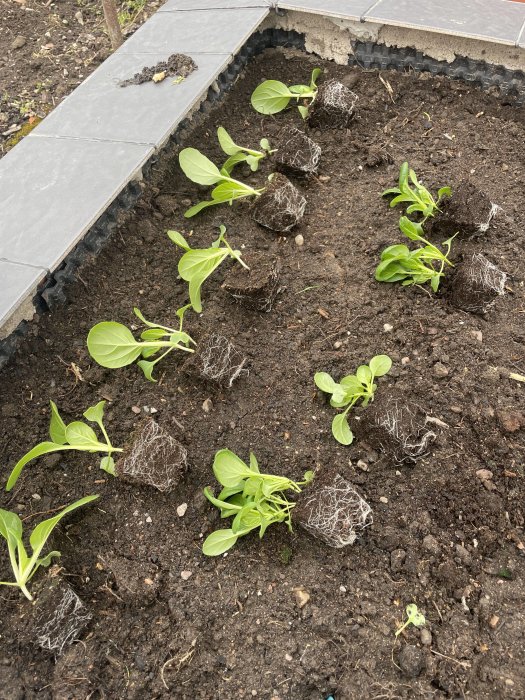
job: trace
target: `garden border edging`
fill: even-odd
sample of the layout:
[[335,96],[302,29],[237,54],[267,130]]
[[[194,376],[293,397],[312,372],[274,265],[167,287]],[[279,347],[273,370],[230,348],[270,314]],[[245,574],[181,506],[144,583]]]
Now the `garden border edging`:
[[[34,313],[45,311],[65,301],[64,287],[87,254],[96,255],[116,226],[118,212],[132,207],[143,190],[140,181],[171,137],[179,144],[191,117],[198,111],[204,112],[226,91],[251,57],[265,48],[291,45],[343,64],[358,64],[368,68],[408,68],[450,76],[487,87],[494,84],[513,96],[517,104],[525,101],[525,6],[520,6],[524,18],[520,28],[515,22],[515,40],[503,40],[501,35],[480,38],[474,30],[449,33],[441,27],[413,27],[397,19],[383,22],[376,12],[384,1],[302,0],[293,1],[247,0],[240,7],[229,0],[202,0],[187,7],[187,0],[169,0],[157,13],[67,98],[33,132],[0,161],[0,188],[7,192],[0,204],[0,226],[6,248],[0,252],[0,269],[4,278],[4,292],[0,304],[0,368],[9,360]],[[183,81],[187,93],[181,110],[182,95],[167,82],[152,112],[153,119],[164,109],[169,113],[166,125],[140,140],[128,141],[125,122],[121,133],[116,123],[99,118],[103,128],[115,126],[113,133],[66,133],[73,112],[92,102],[118,119],[124,108],[119,102],[124,91],[114,84],[112,66],[120,61],[128,73],[183,49],[167,27],[166,15],[175,16],[178,32],[193,38],[189,29],[207,19],[217,33],[202,46],[185,47],[190,55],[212,57],[209,69]],[[33,225],[33,237],[47,254],[49,247],[56,246],[57,231],[52,222],[65,220],[64,239],[48,265],[24,235]],[[93,194],[105,164],[110,171],[116,161],[118,167],[112,171],[81,217],[67,225],[79,197]],[[474,0],[504,19],[507,9],[514,17],[518,8],[507,0]],[[239,20],[232,37],[230,24],[214,25],[218,12],[231,14],[233,7]],[[16,245],[24,249],[24,261],[16,257]],[[27,175],[40,163],[41,171],[28,180]],[[220,53],[203,52],[203,48],[225,49]],[[142,91],[138,100],[150,106]],[[413,0],[399,0],[400,9]],[[41,221],[54,208],[50,221]],[[56,161],[57,152],[62,152],[62,160]],[[431,0],[417,4],[431,6]],[[90,184],[88,176],[97,176]]]

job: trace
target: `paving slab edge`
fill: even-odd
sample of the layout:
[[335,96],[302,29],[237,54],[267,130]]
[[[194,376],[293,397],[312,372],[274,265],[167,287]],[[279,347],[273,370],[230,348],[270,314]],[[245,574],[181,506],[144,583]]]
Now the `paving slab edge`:
[[[204,118],[213,106],[231,86],[233,80],[253,55],[266,48],[287,45],[302,49],[339,63],[358,64],[366,68],[412,68],[480,84],[484,88],[494,84],[517,96],[516,104],[525,102],[525,48],[517,45],[525,33],[525,20],[515,46],[502,46],[499,42],[449,34],[440,34],[440,41],[435,40],[436,34],[411,27],[367,23],[362,15],[359,21],[342,18],[341,13],[331,14],[312,9],[311,4],[301,9],[301,1],[293,2],[294,10],[279,9],[279,1],[263,0],[273,11],[254,26],[248,27],[248,38],[232,56],[232,61],[206,89],[197,91],[191,106],[173,126],[173,130],[156,144],[151,158],[137,170],[131,171],[119,194],[110,202],[91,228],[75,237],[78,242],[72,252],[65,251],[62,263],[52,271],[35,266],[40,272],[31,286],[23,292],[0,321],[0,368],[6,364],[20,342],[34,313],[49,311],[66,301],[65,288],[86,256],[97,254],[116,227],[119,211],[132,208],[142,193],[141,181],[158,157],[159,153],[172,142],[180,143],[189,129],[195,125],[197,114]],[[163,10],[182,14],[187,10]],[[491,0],[500,6],[504,0]],[[11,260],[1,259],[0,264]]]

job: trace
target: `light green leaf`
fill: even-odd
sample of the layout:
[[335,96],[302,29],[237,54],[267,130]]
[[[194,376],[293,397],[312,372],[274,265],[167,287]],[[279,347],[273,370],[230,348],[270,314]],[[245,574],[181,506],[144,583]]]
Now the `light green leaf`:
[[201,288],[203,283],[223,261],[228,254],[228,249],[219,249],[211,248],[209,249],[196,249],[189,251],[183,255],[178,265],[178,270],[179,274],[184,280],[189,282],[189,290],[190,300],[194,310],[198,313],[202,312],[201,293]]
[[342,445],[348,445],[352,443],[353,439],[353,435],[348,423],[347,418],[345,413],[342,413],[335,416],[332,422],[332,433],[335,439]]
[[220,171],[210,160],[196,149],[192,148],[184,148],[179,155],[179,164],[185,175],[193,182],[203,185],[212,185],[220,181],[222,178]]
[[271,149],[270,143],[268,139],[266,138],[262,138],[260,141],[260,147],[265,151],[270,151]]
[[286,85],[280,81],[272,80],[267,80],[259,85],[252,94],[251,99],[251,103],[253,107],[257,112],[268,115],[277,113],[286,108],[292,95]]
[[208,200],[199,203],[189,208],[184,214],[184,218],[191,218],[207,207],[213,206],[222,203],[219,201]]
[[114,476],[116,475],[115,463],[113,457],[109,456],[104,456],[100,462],[100,469],[101,469]]
[[16,547],[18,541],[22,539],[23,528],[22,521],[16,513],[0,509],[0,535],[5,538],[10,548],[11,547]]
[[70,446],[92,447],[95,451],[101,446],[93,429],[86,424],[80,421],[75,421],[66,426],[66,439]]
[[243,149],[235,144],[233,140],[228,133],[223,127],[219,127],[217,131],[218,140],[222,149],[226,154],[230,155],[234,155]]
[[322,71],[323,70],[319,68],[315,68],[312,72],[310,82],[310,87],[313,91],[317,86],[317,80],[320,75],[321,75]]
[[51,409],[50,436],[53,443],[60,444],[66,444],[66,439],[65,434],[66,426],[59,413],[56,404],[52,401],[50,401]]
[[251,196],[256,194],[255,190],[247,185],[239,182],[235,182],[223,181],[213,189],[211,195],[213,200],[221,203],[226,202],[230,202],[236,199],[247,196]]
[[250,452],[250,460],[249,464],[251,471],[252,471],[257,474],[261,474],[258,466],[258,462],[254,453]]
[[308,116],[309,112],[309,108],[305,106],[301,105],[298,105],[298,111],[300,112],[301,116],[303,119],[304,121]]
[[255,156],[249,155],[245,158],[248,165],[249,165],[252,172],[254,172],[258,170],[259,164],[259,158]]
[[143,359],[137,362],[137,364],[143,372],[146,379],[152,382],[156,382],[152,375],[156,362],[152,361],[148,361]]
[[380,355],[373,357],[370,361],[369,366],[372,372],[375,377],[380,377],[386,375],[390,370],[392,366],[392,361],[390,357],[386,355]]
[[171,241],[180,247],[187,251],[191,250],[191,248],[184,237],[177,231],[171,230],[166,232]]
[[202,550],[205,555],[210,556],[217,556],[227,551],[232,547],[233,547],[237,540],[239,535],[234,533],[232,529],[225,529],[221,530],[218,530],[212,533],[208,536],[203,544]]
[[122,324],[115,322],[102,322],[95,325],[90,331],[88,335],[87,342],[88,350],[92,358],[99,364],[104,367],[111,368],[118,368],[129,365],[137,359],[141,354],[142,349],[139,343],[135,339],[129,329]]
[[358,380],[364,384],[369,384],[372,380],[372,373],[368,365],[362,365],[357,368],[356,372],[356,376]]
[[245,153],[239,151],[239,152],[231,156],[226,160],[221,169],[221,174],[228,177],[230,176],[233,169],[236,165],[242,162],[246,162],[249,156]]
[[217,452],[214,459],[213,470],[216,478],[222,486],[231,487],[235,486],[245,479],[250,477],[253,474],[246,464],[236,455],[228,449],[222,449]]
[[47,441],[38,444],[22,457],[12,470],[6,485],[6,491],[10,491],[16,483],[23,468],[29,461],[45,454],[56,451],[68,449],[68,446]]
[[314,376],[314,380],[315,384],[320,390],[331,394],[338,390],[338,385],[328,373],[322,372],[317,372]]
[[94,406],[88,408],[83,414],[86,419],[92,422],[99,424],[102,422],[104,414],[104,409],[106,401],[102,400]]

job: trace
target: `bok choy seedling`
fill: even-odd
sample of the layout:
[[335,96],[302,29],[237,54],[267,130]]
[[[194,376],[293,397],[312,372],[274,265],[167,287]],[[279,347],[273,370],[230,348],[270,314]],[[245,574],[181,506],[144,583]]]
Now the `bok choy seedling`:
[[[428,218],[434,216],[439,209],[439,205],[444,196],[451,196],[451,188],[447,186],[439,188],[436,201],[432,195],[418,180],[416,174],[413,169],[409,168],[408,162],[404,162],[400,168],[398,187],[388,189],[383,192],[381,196],[395,195],[390,202],[390,207],[394,207],[398,204],[407,203],[406,214],[411,214],[418,211],[423,217],[423,222]],[[412,184],[410,186],[409,179]]]
[[6,540],[8,548],[10,561],[15,580],[14,582],[0,581],[0,585],[18,587],[28,600],[32,601],[33,597],[27,589],[27,585],[41,566],[48,567],[53,558],[61,556],[59,551],[53,551],[44,556],[40,555],[50,535],[55,527],[65,515],[78,508],[97,499],[98,495],[91,495],[78,500],[65,508],[57,515],[41,522],[34,528],[30,536],[31,556],[27,553],[23,540],[23,523],[16,513],[0,509],[0,535]]
[[192,249],[184,237],[178,231],[167,231],[169,238],[178,246],[186,251],[178,263],[178,270],[180,277],[189,283],[189,293],[191,305],[198,314],[202,311],[201,288],[203,283],[228,256],[240,263],[245,269],[249,269],[242,259],[240,251],[232,249],[225,237],[226,227],[222,224],[219,228],[220,232],[218,239],[213,242],[210,248],[204,249]]
[[265,138],[261,139],[260,144],[262,151],[247,148],[236,144],[228,133],[223,127],[219,127],[217,131],[218,140],[222,149],[229,157],[222,166],[221,171],[223,174],[229,176],[236,165],[245,161],[253,172],[257,171],[259,166],[260,161],[268,155],[275,153],[276,149],[271,149],[268,139]]
[[257,87],[252,94],[251,99],[251,104],[257,112],[267,115],[275,114],[284,110],[292,99],[296,99],[297,107],[304,120],[308,115],[308,107],[298,103],[302,100],[310,100],[310,102],[316,97],[318,89],[316,82],[322,71],[318,67],[312,71],[310,82],[308,85],[299,84],[297,85],[287,86],[280,81],[274,80],[266,80]]
[[[147,321],[138,308],[134,308],[134,314],[149,328],[141,333],[141,340],[137,341],[130,330],[124,325],[117,322],[102,322],[95,325],[88,334],[87,344],[90,355],[100,365],[107,368],[120,368],[131,364],[141,357],[137,363],[147,379],[154,382],[152,374],[155,365],[175,349],[191,353],[195,351],[188,346],[196,343],[183,329],[184,314],[191,305],[187,305],[178,309],[176,314],[179,319],[179,328],[175,329]],[[155,360],[148,359],[163,351]]]
[[10,491],[16,483],[24,466],[32,460],[48,453],[71,450],[84,451],[91,453],[104,452],[108,454],[101,459],[100,468],[115,476],[115,466],[112,454],[116,452],[122,452],[122,448],[117,448],[112,445],[107,434],[103,421],[105,401],[100,402],[86,410],[82,415],[89,421],[95,423],[100,427],[105,443],[99,440],[94,430],[83,421],[75,421],[66,425],[62,419],[54,402],[50,400],[51,408],[51,418],[49,431],[51,440],[39,443],[28,452],[17,462],[10,475],[5,490]]
[[336,415],[332,422],[332,433],[335,439],[342,445],[348,445],[352,443],[354,437],[348,423],[347,416],[348,412],[360,401],[364,408],[374,397],[377,386],[374,382],[375,378],[386,375],[390,371],[392,364],[391,358],[386,355],[379,355],[372,358],[368,365],[362,365],[358,367],[355,375],[349,375],[342,378],[339,383],[335,382],[329,374],[324,372],[315,373],[314,382],[321,391],[331,394],[330,405],[335,408],[346,408],[343,412]]
[[311,482],[314,475],[312,471],[307,471],[304,475],[304,481],[295,482],[285,477],[260,473],[257,460],[251,452],[249,466],[230,450],[224,448],[216,453],[213,465],[214,475],[223,488],[217,498],[207,486],[203,491],[208,500],[220,510],[222,518],[233,517],[232,527],[228,529],[219,529],[208,536],[203,545],[203,553],[208,556],[218,556],[233,547],[239,537],[243,536],[255,529],[259,528],[259,537],[262,538],[269,525],[279,522],[285,522],[292,531],[291,513],[296,504],[287,499],[285,491],[300,493],[301,487]]

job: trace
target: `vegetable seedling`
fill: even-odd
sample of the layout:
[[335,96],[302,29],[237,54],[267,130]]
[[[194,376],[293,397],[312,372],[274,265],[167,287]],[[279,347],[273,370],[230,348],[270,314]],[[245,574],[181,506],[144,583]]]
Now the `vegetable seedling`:
[[300,84],[287,87],[282,81],[272,80],[267,80],[260,84],[253,92],[251,98],[251,103],[254,109],[258,112],[267,115],[275,114],[284,110],[292,99],[296,100],[298,109],[304,120],[308,115],[308,106],[298,104],[302,100],[310,100],[310,103],[316,97],[318,89],[316,82],[322,71],[316,67],[312,72],[309,85]]
[[26,586],[41,566],[48,567],[53,558],[61,556],[59,551],[53,551],[42,557],[40,555],[52,531],[62,518],[70,512],[98,498],[97,494],[83,498],[64,508],[58,515],[40,522],[33,530],[30,536],[31,556],[29,556],[23,542],[23,523],[16,513],[0,509],[0,535],[6,540],[8,548],[10,561],[14,576],[15,582],[0,581],[0,585],[19,587],[28,600],[32,602],[33,598]]
[[[179,319],[179,328],[175,329],[147,321],[138,308],[134,308],[134,314],[149,328],[141,333],[141,340],[137,341],[130,330],[123,324],[116,322],[102,322],[95,325],[90,331],[87,338],[87,347],[92,358],[99,364],[104,367],[113,369],[123,367],[131,364],[141,357],[137,364],[149,381],[155,382],[152,373],[156,364],[174,350],[179,350],[191,353],[195,351],[188,346],[196,343],[188,334],[183,331],[183,323],[184,315],[190,305],[178,309],[176,314]],[[147,359],[164,350],[160,356],[153,360]]]
[[123,452],[122,448],[117,448],[112,445],[107,434],[103,421],[105,401],[100,402],[86,410],[83,415],[88,421],[96,423],[102,432],[105,442],[100,442],[94,430],[83,421],[75,421],[66,425],[62,419],[54,402],[50,400],[51,408],[51,418],[49,430],[51,441],[45,441],[38,444],[23,456],[14,467],[7,482],[6,491],[10,491],[16,483],[24,466],[32,460],[48,453],[70,450],[83,451],[93,453],[102,452],[108,453],[101,459],[100,468],[115,476],[115,466],[112,453],[117,452]]
[[260,160],[271,154],[275,153],[277,149],[271,149],[268,139],[265,138],[261,139],[260,144],[262,151],[255,150],[240,146],[236,144],[228,133],[223,127],[219,127],[217,131],[218,140],[222,149],[229,157],[223,165],[220,172],[229,177],[235,165],[244,162],[248,164],[253,172],[258,170]]
[[339,383],[335,382],[329,374],[324,372],[319,372],[314,375],[314,382],[319,389],[331,395],[330,405],[335,408],[346,408],[343,413],[336,414],[332,422],[332,433],[335,439],[342,445],[350,445],[353,441],[354,437],[347,420],[347,415],[357,402],[361,401],[361,406],[366,407],[373,398],[377,387],[373,379],[386,375],[390,370],[393,363],[388,355],[379,355],[372,358],[368,365],[362,365],[357,368],[355,375],[348,375],[342,378]]
[[226,227],[222,224],[219,228],[220,232],[218,239],[213,242],[210,248],[204,249],[192,249],[184,237],[178,231],[167,231],[168,236],[174,243],[185,251],[178,264],[178,270],[180,277],[189,283],[189,293],[191,305],[196,313],[202,312],[201,289],[203,283],[228,256],[240,263],[245,269],[249,269],[242,259],[240,250],[233,250],[225,238]]
[[[439,189],[436,201],[431,193],[418,181],[416,174],[413,169],[409,168],[408,162],[404,162],[400,168],[398,187],[388,189],[383,192],[381,196],[396,195],[390,202],[390,207],[394,207],[398,204],[403,203],[409,203],[406,209],[406,214],[411,214],[418,211],[423,217],[423,221],[430,217],[433,217],[439,209],[439,205],[444,196],[450,196],[452,192],[450,187],[446,186]],[[411,187],[409,179],[413,186]]]
[[[399,222],[399,228],[404,235],[411,240],[423,243],[424,246],[411,251],[406,245],[400,244],[387,247],[381,254],[381,261],[376,269],[375,280],[383,282],[394,282],[401,281],[403,286],[418,284],[422,285],[429,281],[433,291],[437,292],[441,279],[444,275],[445,266],[453,267],[453,263],[449,259],[451,245],[456,234],[442,243],[447,252],[444,253],[424,238],[421,224],[411,221],[404,215]],[[434,268],[434,263],[439,263],[438,269]]]
[[426,620],[424,615],[419,612],[416,604],[410,604],[406,606],[406,611],[407,619],[403,625],[395,632],[396,639],[403,631],[406,628],[411,624],[417,627],[421,627],[426,624]]
[[255,454],[251,453],[249,466],[230,450],[224,448],[216,453],[213,465],[213,470],[216,478],[223,487],[218,497],[214,496],[209,487],[204,488],[204,493],[208,500],[220,510],[222,518],[233,517],[231,529],[221,529],[209,534],[203,545],[203,553],[208,556],[217,556],[229,550],[236,542],[238,538],[247,534],[258,527],[261,539],[270,524],[285,521],[292,532],[291,513],[296,504],[287,499],[285,491],[301,492],[301,487],[311,482],[314,475],[312,471],[306,471],[303,482],[295,482],[285,477],[260,472]]
[[256,189],[230,177],[230,173],[223,169],[219,170],[215,164],[195,148],[184,148],[179,155],[179,164],[185,175],[192,181],[198,184],[211,186],[216,185],[211,193],[211,200],[203,201],[189,208],[183,215],[187,218],[191,218],[205,208],[224,203],[232,204],[236,200],[253,196],[258,197],[264,192],[264,188]]

